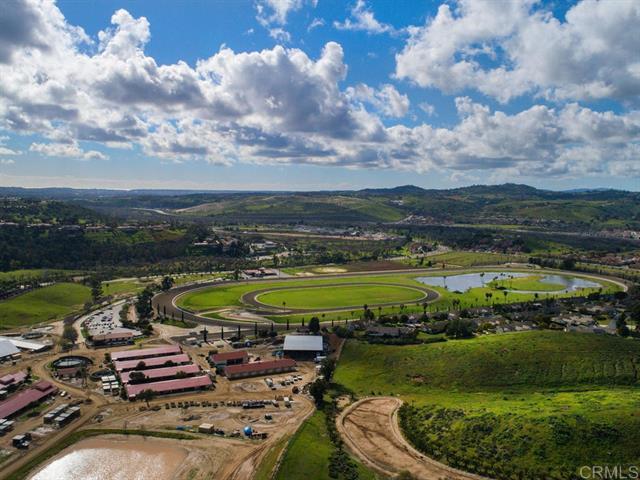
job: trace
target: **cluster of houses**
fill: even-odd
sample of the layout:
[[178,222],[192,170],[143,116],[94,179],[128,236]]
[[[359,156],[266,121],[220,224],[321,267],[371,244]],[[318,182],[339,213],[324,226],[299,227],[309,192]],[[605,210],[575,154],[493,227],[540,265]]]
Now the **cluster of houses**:
[[[473,331],[487,333],[502,333],[524,331],[541,328],[573,332],[603,334],[617,334],[617,321],[625,309],[614,302],[591,301],[583,298],[570,298],[548,304],[541,302],[530,304],[519,304],[499,305],[499,314],[492,308],[488,307],[468,310],[465,319]],[[365,330],[365,335],[370,338],[398,338],[413,335],[417,330],[430,334],[445,333],[450,322],[461,317],[459,312],[451,312],[447,314],[427,314],[427,319],[413,315],[407,316],[405,323],[391,325],[372,322],[350,324],[349,328]],[[545,319],[541,324],[541,317]]]

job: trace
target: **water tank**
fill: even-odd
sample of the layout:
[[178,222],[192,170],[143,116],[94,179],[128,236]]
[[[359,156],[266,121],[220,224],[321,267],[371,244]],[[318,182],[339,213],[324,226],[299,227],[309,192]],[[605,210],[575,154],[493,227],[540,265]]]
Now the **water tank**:
[[245,435],[248,436],[250,436],[252,433],[252,428],[249,426],[245,426],[243,430]]

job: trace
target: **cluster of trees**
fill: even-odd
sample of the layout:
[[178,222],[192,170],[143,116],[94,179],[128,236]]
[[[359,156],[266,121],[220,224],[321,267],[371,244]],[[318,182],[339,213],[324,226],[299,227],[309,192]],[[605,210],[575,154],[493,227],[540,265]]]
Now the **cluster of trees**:
[[141,329],[145,334],[150,334],[152,330],[151,320],[152,320],[154,313],[152,305],[152,299],[154,295],[154,288],[148,285],[145,289],[138,293],[134,306],[138,317],[137,328]]
[[[176,227],[169,232],[141,227],[137,231],[127,232],[116,230],[111,232],[95,233],[86,231],[80,226],[76,229],[61,229],[57,226],[37,228],[30,228],[26,225],[0,227],[0,271],[14,270],[24,268],[49,268],[90,269],[119,266],[129,269],[136,267],[187,258],[192,255],[200,255],[198,251],[193,251],[192,245],[201,235],[202,226]],[[241,259],[248,253],[248,246],[239,241],[236,246],[214,252],[206,252],[199,264],[213,265],[217,257],[225,266],[229,259]]]
[[321,378],[316,379],[310,386],[309,391],[310,395],[314,398],[316,405],[320,407],[324,405],[324,397],[331,384],[331,382],[336,366],[336,361],[332,358],[326,358],[321,365]]
[[63,330],[61,340],[61,345],[64,350],[68,350],[72,348],[78,340],[79,335],[73,324],[65,324]]
[[336,402],[333,398],[328,402],[325,401],[325,397],[331,384],[331,380],[335,371],[336,363],[333,358],[328,358],[322,363],[321,370],[321,374],[323,378],[315,381],[310,388],[310,393],[313,397],[319,409],[323,411],[325,415],[325,422],[328,433],[333,449],[329,461],[329,476],[332,478],[338,478],[348,480],[357,480],[359,476],[357,465],[346,451],[341,437],[336,427],[336,419],[338,412],[338,408]]

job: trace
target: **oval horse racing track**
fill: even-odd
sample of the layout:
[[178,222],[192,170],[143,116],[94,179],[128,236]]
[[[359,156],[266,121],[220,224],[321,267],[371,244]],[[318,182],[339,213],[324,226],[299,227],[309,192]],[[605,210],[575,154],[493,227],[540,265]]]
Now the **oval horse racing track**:
[[255,307],[277,309],[300,313],[309,312],[334,311],[361,308],[365,304],[371,307],[383,307],[399,305],[404,303],[429,302],[438,298],[438,293],[425,287],[404,285],[392,283],[354,283],[322,285],[274,287],[261,289],[246,293],[242,296],[242,302]]

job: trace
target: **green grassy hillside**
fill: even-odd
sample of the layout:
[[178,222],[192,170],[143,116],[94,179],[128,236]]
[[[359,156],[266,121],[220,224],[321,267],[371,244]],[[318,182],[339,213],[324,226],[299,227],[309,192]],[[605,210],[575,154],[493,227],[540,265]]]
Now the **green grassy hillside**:
[[26,326],[61,318],[72,313],[83,306],[91,298],[90,289],[82,285],[71,283],[60,283],[47,287],[37,289],[7,300],[0,303],[0,328],[12,328],[20,326]]
[[[329,434],[327,430],[325,413],[320,409],[307,419],[296,433],[290,440],[276,476],[275,480],[330,480],[335,477],[330,476],[330,467],[334,450],[329,438]],[[375,480],[379,478],[376,474],[366,469],[362,464],[355,462],[359,480]]]
[[381,345],[370,345],[363,342],[349,342],[344,350],[336,380],[361,393],[365,393],[378,386],[386,386],[386,390],[393,388],[396,393],[419,394],[422,390],[436,388],[473,391],[520,387],[525,388],[572,388],[584,385],[639,385],[637,366],[640,361],[640,342],[624,340],[619,337],[540,331],[505,335],[490,335],[467,341],[452,341],[444,343],[391,348]]
[[420,450],[451,465],[499,479],[525,478],[530,479],[546,478],[563,479],[576,478],[577,469],[582,465],[605,464],[631,465],[640,461],[640,381],[637,368],[640,363],[640,342],[616,337],[543,331],[489,336],[468,340],[416,346],[392,347],[347,341],[334,380],[361,396],[376,394],[399,395],[407,402],[399,417],[406,436]]
[[261,194],[223,197],[219,198],[214,202],[205,203],[180,210],[181,215],[193,215],[232,219],[236,221],[274,223],[284,223],[294,221],[314,221],[323,220],[337,222],[383,222],[400,220],[405,216],[402,210],[390,204],[384,199],[359,198],[355,196],[339,195],[291,194],[265,195]]

